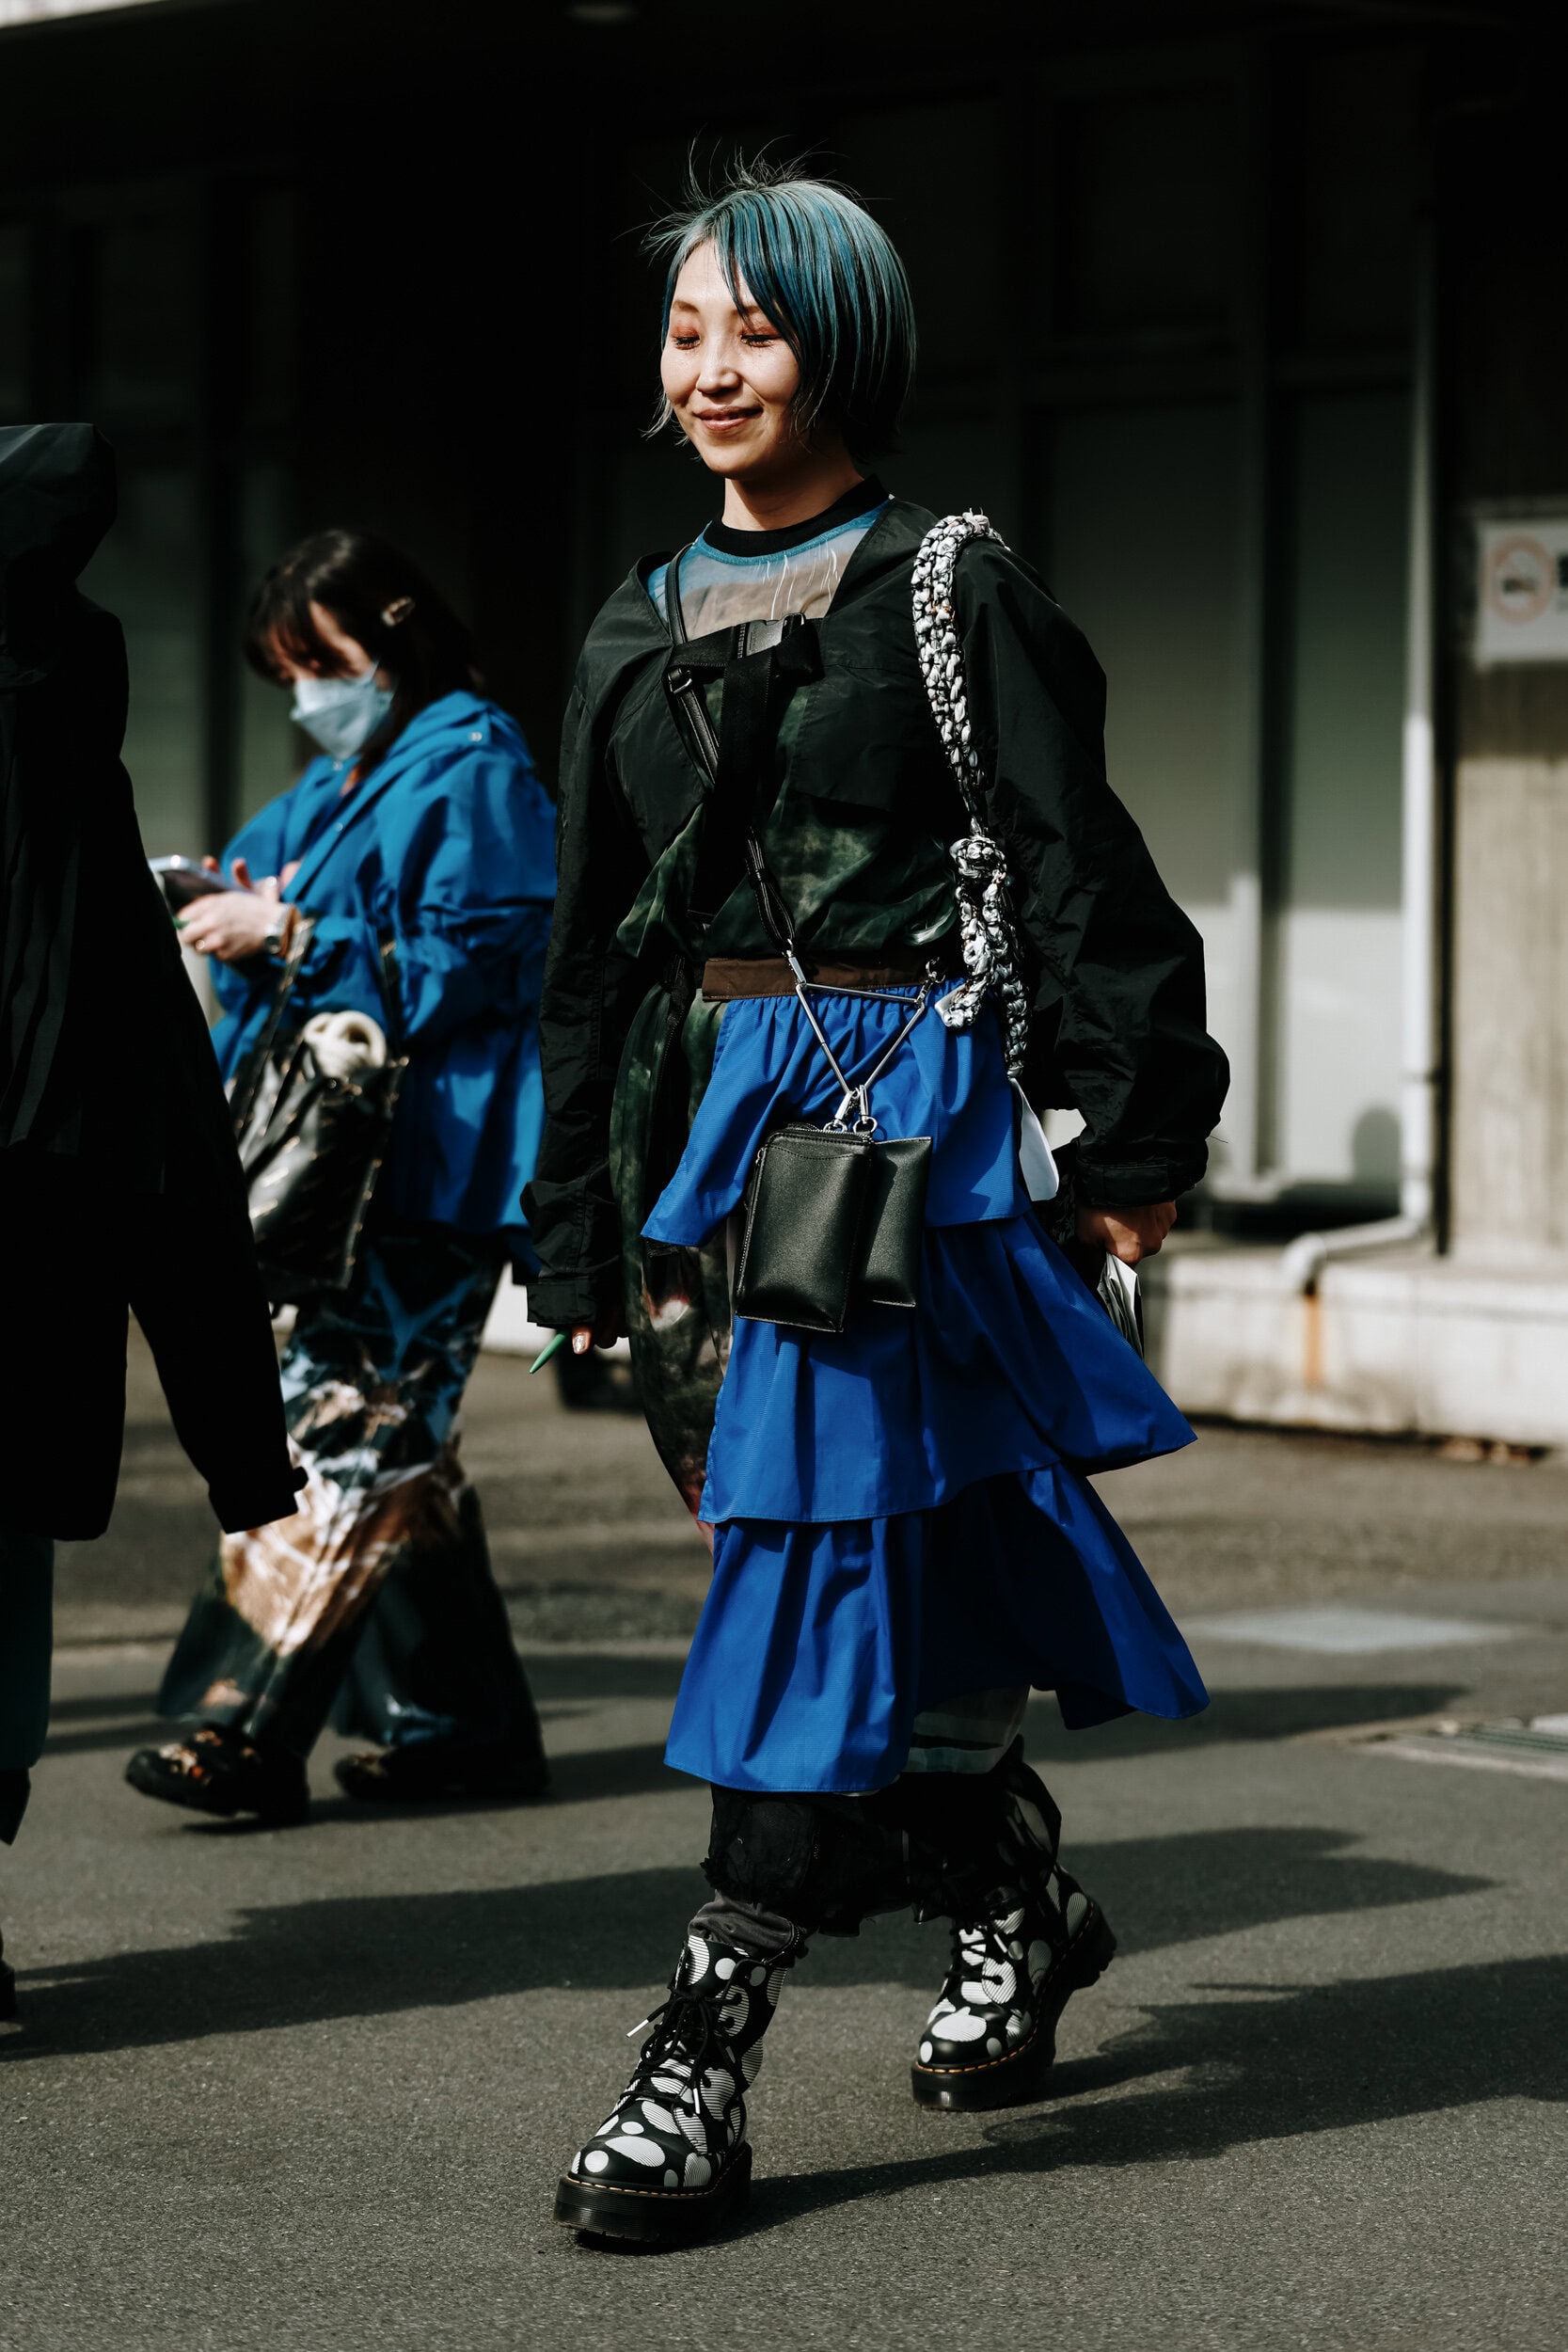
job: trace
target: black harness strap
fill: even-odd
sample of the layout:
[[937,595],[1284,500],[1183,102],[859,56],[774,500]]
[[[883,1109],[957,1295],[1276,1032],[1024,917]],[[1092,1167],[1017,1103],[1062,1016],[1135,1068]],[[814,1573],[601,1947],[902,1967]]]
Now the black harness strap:
[[[786,904],[768,870],[759,838],[776,800],[779,785],[774,752],[784,706],[797,686],[822,675],[816,625],[799,614],[787,616],[777,643],[752,651],[747,625],[693,641],[687,634],[678,586],[680,556],[667,566],[665,597],[672,643],[665,681],[674,714],[709,781],[709,803],[693,890],[694,908],[712,917],[743,876],[751,881],[768,936],[781,953],[793,945],[793,927]],[[720,727],[716,737],[703,694],[703,681],[717,674],[723,679]]]

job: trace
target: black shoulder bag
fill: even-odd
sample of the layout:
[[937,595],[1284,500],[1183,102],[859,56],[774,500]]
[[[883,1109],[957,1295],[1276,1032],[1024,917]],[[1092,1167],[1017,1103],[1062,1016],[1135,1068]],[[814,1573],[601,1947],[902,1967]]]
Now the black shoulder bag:
[[309,1026],[279,1036],[310,931],[309,918],[300,914],[266,1025],[232,1085],[231,1108],[247,1190],[252,1229],[264,1286],[276,1305],[346,1287],[354,1272],[362,1228],[383,1164],[407,1063],[392,935],[379,936],[378,978],[384,1011],[385,1057],[333,1075],[319,1063]]
[[666,601],[675,654],[666,674],[671,699],[716,796],[723,790],[726,806],[714,805],[720,831],[743,827],[742,856],[766,932],[794,977],[795,993],[843,1092],[833,1117],[821,1127],[795,1121],[768,1134],[757,1152],[741,1206],[741,1233],[732,1296],[736,1315],[825,1332],[841,1332],[853,1310],[870,1303],[913,1309],[917,1302],[930,1137],[878,1140],[869,1092],[926,1010],[930,986],[922,987],[899,1033],[863,1080],[852,1080],[840,1066],[811,1001],[788,905],[768,866],[758,834],[758,787],[767,731],[764,723],[777,647],[750,658],[762,663],[747,698],[754,723],[741,750],[726,695],[725,758],[702,700],[697,667],[681,657],[689,644],[679,601],[677,555],[666,571]]

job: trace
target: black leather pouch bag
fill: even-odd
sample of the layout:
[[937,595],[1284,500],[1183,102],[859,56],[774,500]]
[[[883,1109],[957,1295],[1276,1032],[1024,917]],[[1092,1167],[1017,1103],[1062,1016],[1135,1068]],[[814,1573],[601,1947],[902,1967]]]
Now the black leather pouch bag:
[[912,1137],[873,1142],[870,1200],[855,1292],[856,1302],[911,1309],[918,1305],[925,1205],[932,1146],[930,1137]]
[[841,1332],[854,1303],[864,1232],[872,1199],[874,1147],[867,1136],[792,1124],[769,1134],[758,1150],[742,1206],[742,1234],[733,1293],[734,1311],[750,1318],[827,1332]]

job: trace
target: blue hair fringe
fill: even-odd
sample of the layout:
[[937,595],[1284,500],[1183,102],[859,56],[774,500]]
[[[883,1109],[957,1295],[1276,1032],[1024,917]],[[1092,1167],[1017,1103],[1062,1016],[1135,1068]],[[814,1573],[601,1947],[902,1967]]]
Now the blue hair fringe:
[[759,165],[735,165],[721,188],[709,193],[693,183],[686,205],[658,225],[649,240],[653,248],[670,256],[660,336],[667,336],[675,286],[682,266],[693,251],[711,242],[737,310],[745,293],[789,342],[801,370],[796,406],[803,432],[823,415],[837,423],[852,454],[863,458],[891,445],[915,368],[915,322],[907,277],[892,241],[852,196],[833,183]]

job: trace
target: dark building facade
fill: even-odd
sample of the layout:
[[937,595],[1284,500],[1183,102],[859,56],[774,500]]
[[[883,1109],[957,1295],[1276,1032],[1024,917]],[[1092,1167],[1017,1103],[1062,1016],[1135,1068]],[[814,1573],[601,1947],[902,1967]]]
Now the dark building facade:
[[[949,8],[807,4],[716,21],[660,0],[430,7],[211,0],[0,30],[0,416],[90,416],[120,453],[123,516],[89,582],[127,621],[135,682],[130,759],[150,848],[200,850],[287,780],[297,759],[280,698],[243,672],[234,646],[247,592],[267,558],[302,528],[354,518],[408,542],[478,625],[493,691],[520,713],[547,771],[576,640],[636,554],[691,535],[709,502],[691,462],[642,434],[654,392],[657,289],[635,231],[678,193],[691,151],[799,153],[863,194],[909,260],[923,341],[917,401],[886,479],[934,506],[983,505],[1086,628],[1111,677],[1111,773],[1208,942],[1213,1022],[1236,1068],[1207,1211],[1222,1228],[1276,1233],[1396,1212],[1446,1244],[1483,1231],[1499,1181],[1516,1205],[1560,1197],[1568,1140],[1562,993],[1547,875],[1568,882],[1561,780],[1568,664],[1479,669],[1472,658],[1478,518],[1568,507],[1561,310],[1554,296],[1543,17],[1500,8],[1374,5]],[[1511,1016],[1521,988],[1557,1002],[1550,1043]],[[1541,913],[1528,946],[1509,935],[1509,896]]]

